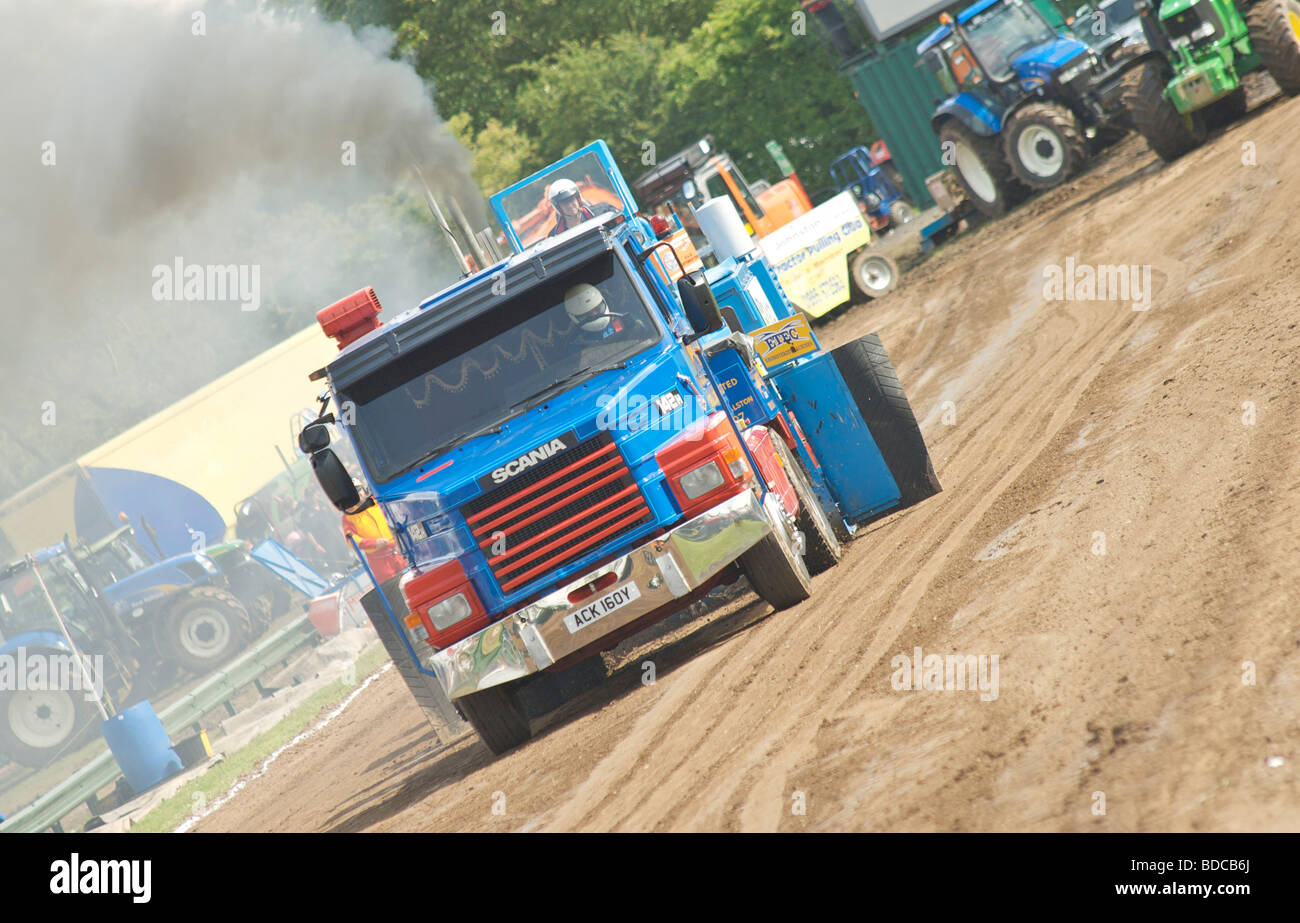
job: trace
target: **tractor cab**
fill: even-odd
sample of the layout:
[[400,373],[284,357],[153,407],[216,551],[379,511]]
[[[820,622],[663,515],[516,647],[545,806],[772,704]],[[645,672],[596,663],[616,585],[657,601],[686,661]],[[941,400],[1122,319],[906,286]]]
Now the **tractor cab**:
[[32,556],[34,565],[25,558],[0,569],[0,651],[7,652],[20,646],[48,645],[64,647],[58,618],[41,588],[34,569],[39,567],[40,575],[74,641],[87,648],[101,648],[112,639],[111,617],[103,606],[94,588],[61,544],[43,550]]
[[901,224],[910,220],[915,214],[903,199],[902,189],[875,162],[869,149],[864,146],[857,146],[833,160],[828,171],[839,192],[850,191],[873,230],[881,231],[896,223]]
[[934,73],[950,96],[966,93],[993,97],[1001,102],[1008,102],[1049,83],[1065,65],[1087,60],[1088,48],[1080,39],[1063,37],[1036,7],[1021,0],[982,0],[954,18],[945,14],[941,19],[941,25],[922,42],[917,51],[926,67]]

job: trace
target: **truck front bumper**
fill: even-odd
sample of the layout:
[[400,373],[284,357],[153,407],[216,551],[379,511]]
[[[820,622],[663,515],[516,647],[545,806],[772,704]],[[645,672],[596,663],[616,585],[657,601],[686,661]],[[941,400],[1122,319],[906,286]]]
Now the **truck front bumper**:
[[[570,654],[697,589],[769,533],[782,528],[780,504],[772,493],[764,504],[748,489],[647,543],[583,575],[482,630],[430,656],[426,664],[452,699],[539,672]],[[581,596],[592,583],[601,588]]]

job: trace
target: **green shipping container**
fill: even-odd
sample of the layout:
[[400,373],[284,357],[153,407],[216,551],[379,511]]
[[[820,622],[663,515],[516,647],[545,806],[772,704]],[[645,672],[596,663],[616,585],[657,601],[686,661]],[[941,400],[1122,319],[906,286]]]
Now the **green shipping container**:
[[842,63],[841,70],[853,86],[856,97],[866,110],[876,131],[889,147],[895,165],[903,175],[906,196],[919,207],[928,207],[934,203],[925,185],[925,178],[942,170],[938,139],[930,125],[930,117],[944,93],[933,74],[919,66],[914,43],[890,43],[871,47],[862,55]]

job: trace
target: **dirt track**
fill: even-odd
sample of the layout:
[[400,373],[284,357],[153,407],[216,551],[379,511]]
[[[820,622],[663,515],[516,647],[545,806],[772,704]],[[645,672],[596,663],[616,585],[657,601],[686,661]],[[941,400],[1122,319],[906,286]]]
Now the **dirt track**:
[[[1111,151],[1090,174],[963,238],[911,273],[897,292],[877,305],[857,307],[819,331],[828,346],[879,330],[922,423],[945,493],[878,524],[848,548],[842,566],[816,580],[814,600],[777,615],[750,596],[630,655],[611,681],[572,706],[531,744],[496,760],[474,736],[441,753],[394,670],[365,692],[341,718],[199,826],[208,830],[1300,830],[1300,619],[1300,320],[1295,293],[1300,274],[1300,100],[1272,103],[1174,165],[1164,167],[1133,137]],[[1148,312],[1121,301],[1045,301],[1043,266],[1149,263],[1155,296]],[[990,702],[973,691],[895,691],[890,658],[923,652],[999,655],[998,696]],[[654,659],[658,682],[642,686],[640,662]],[[1257,166],[1242,165],[1244,142],[1253,142]]]

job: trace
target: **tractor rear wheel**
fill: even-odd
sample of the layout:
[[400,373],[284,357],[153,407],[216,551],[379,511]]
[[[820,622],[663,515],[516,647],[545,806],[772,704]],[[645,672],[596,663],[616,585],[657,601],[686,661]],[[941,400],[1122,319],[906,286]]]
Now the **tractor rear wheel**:
[[81,691],[57,690],[23,690],[0,695],[0,766],[8,759],[20,765],[36,769],[43,768],[71,751],[84,740],[95,725],[96,710]]
[[863,297],[869,299],[880,298],[892,291],[897,285],[900,273],[897,264],[889,257],[870,249],[864,249],[852,256],[850,264],[850,278],[856,291]]
[[1058,185],[1082,169],[1089,156],[1087,143],[1076,116],[1062,105],[1048,102],[1034,102],[1025,105],[1014,113],[1003,129],[1006,159],[1016,177],[1032,189],[1047,189]]
[[1247,11],[1246,17],[1250,39],[1265,68],[1284,94],[1291,96],[1300,95],[1300,0],[1260,0]]
[[223,664],[241,650],[252,634],[252,623],[248,612],[235,596],[227,591],[211,586],[201,586],[193,589],[167,611],[163,620],[163,631],[170,654],[180,665],[194,673],[202,675]]
[[1182,116],[1163,94],[1169,79],[1167,69],[1161,62],[1149,60],[1125,74],[1122,91],[1125,106],[1134,129],[1145,138],[1150,148],[1164,161],[1171,162],[1202,144],[1207,134],[1204,111],[1196,111]]
[[1024,189],[1015,178],[1002,153],[1001,145],[996,137],[979,136],[954,122],[948,122],[939,131],[940,145],[947,163],[950,157],[956,176],[967,196],[980,212],[989,217],[998,217],[1005,213],[1020,196]]

